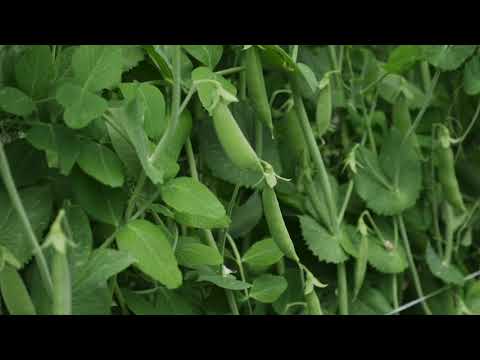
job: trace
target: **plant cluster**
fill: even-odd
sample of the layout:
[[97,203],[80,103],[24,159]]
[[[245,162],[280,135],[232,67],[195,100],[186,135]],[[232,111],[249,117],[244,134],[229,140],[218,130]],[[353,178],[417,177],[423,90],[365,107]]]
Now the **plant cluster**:
[[386,46],[306,45],[79,45],[0,45],[0,313],[16,315],[149,314],[255,315],[412,314],[480,314],[479,248],[480,132],[476,121],[480,112],[480,53],[477,45]]

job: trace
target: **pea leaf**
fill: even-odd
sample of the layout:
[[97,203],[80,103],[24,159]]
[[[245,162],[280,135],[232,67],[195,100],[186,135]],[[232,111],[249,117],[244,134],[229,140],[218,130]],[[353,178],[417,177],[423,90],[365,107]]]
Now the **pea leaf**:
[[407,100],[408,106],[413,109],[417,109],[422,107],[426,99],[426,95],[415,85],[408,81],[403,77],[399,75],[395,74],[388,74],[380,83],[378,88],[380,96],[386,101],[391,104],[395,104],[398,100],[398,96],[405,96]]
[[371,266],[383,273],[389,274],[402,273],[408,266],[408,264],[404,248],[399,244],[398,244],[392,248],[386,246],[378,239],[374,237],[369,237],[368,261]]
[[480,314],[480,281],[474,281],[467,287],[464,301],[466,305],[472,313],[476,314],[476,315]]
[[[29,239],[25,231],[22,223],[16,211],[11,204],[10,199],[6,192],[0,190],[0,202],[2,205],[0,208],[0,245],[5,246],[14,256],[22,266],[31,258],[33,250]],[[35,186],[23,189],[19,191],[19,195],[28,218],[37,237],[40,238],[43,232],[48,226],[50,221],[52,210],[52,197],[49,187],[45,186]]]
[[477,46],[478,45],[425,45],[421,47],[424,54],[429,63],[443,71],[451,71],[455,70],[461,66],[467,58],[471,56],[474,52]]
[[182,274],[179,269],[174,253],[166,234],[160,228],[145,220],[135,220],[122,227],[116,236],[117,244],[119,249],[127,252],[134,256],[137,260],[136,266],[143,272],[163,284],[170,289],[176,288],[182,286]]
[[276,263],[282,259],[283,254],[276,244],[272,238],[268,238],[259,241],[253,244],[245,253],[241,260],[251,266],[258,267],[264,267],[272,265]]
[[298,306],[290,306],[290,304],[296,303],[304,301],[304,295],[302,285],[300,281],[298,281],[300,274],[298,270],[294,268],[287,268],[284,275],[285,279],[287,280],[288,286],[287,288],[276,301],[272,304],[273,308],[277,314],[284,315],[292,315],[297,314],[303,309]]
[[161,187],[161,195],[163,200],[171,207],[175,210],[175,219],[182,224],[193,227],[206,229],[227,227],[230,223],[230,220],[226,213],[225,209],[215,195],[204,185],[195,179],[186,177],[180,177],[172,180]]
[[401,74],[407,71],[414,66],[416,62],[422,58],[422,53],[421,48],[417,45],[400,45],[393,50],[389,55],[388,62],[384,65],[384,69],[388,72],[392,73]]
[[32,126],[26,135],[27,140],[36,148],[46,152],[55,153],[58,157],[58,166],[62,175],[69,175],[79,156],[81,144],[75,132],[65,127],[51,124],[39,123],[39,124]]
[[35,105],[32,99],[27,95],[21,91],[16,88],[10,87],[5,87],[0,90],[0,108],[4,111],[15,115],[22,116],[27,116],[31,114],[35,109]]
[[254,192],[245,203],[240,206],[234,208],[232,214],[232,222],[229,229],[229,234],[234,238],[243,236],[250,232],[259,222],[263,216],[262,203],[261,199],[258,192]]
[[[322,261],[326,261],[328,263],[334,263],[336,264],[341,263],[348,259],[348,255],[344,251],[341,246],[341,242],[340,238],[329,233],[325,228],[320,225],[312,218],[306,215],[299,217],[303,236],[308,248]],[[340,236],[347,236],[343,230]]]
[[449,284],[452,283],[458,285],[463,285],[464,281],[464,277],[462,274],[454,265],[450,264],[447,265],[435,252],[429,243],[426,250],[426,260],[430,270],[434,276],[435,275],[438,278]]
[[223,262],[223,258],[217,249],[211,247],[203,244],[198,239],[186,237],[180,237],[175,251],[175,255],[177,260],[180,265],[193,268],[204,265],[221,265]]
[[40,99],[48,96],[48,92],[50,88],[54,73],[53,60],[52,54],[49,45],[36,45],[30,47],[24,52],[22,54],[15,65],[15,74],[18,88],[33,99]]
[[124,270],[137,260],[129,253],[125,251],[121,251],[110,249],[98,249],[93,252],[85,265],[78,274],[78,276],[73,284],[73,291],[82,291],[82,288],[87,289],[95,289],[105,283],[108,279]]
[[254,280],[253,285],[249,292],[250,297],[263,303],[271,303],[275,302],[286,289],[287,289],[288,285],[287,281],[281,276],[266,274],[258,277]]
[[403,137],[397,129],[392,128],[385,140],[379,157],[378,158],[368,149],[364,147],[360,147],[357,156],[360,165],[355,178],[355,184],[358,194],[366,203],[368,207],[380,215],[396,215],[413,206],[416,202],[419,196],[422,184],[422,175],[421,164],[416,151],[411,141],[407,141],[402,144]]
[[223,45],[183,45],[183,48],[192,56],[206,66],[212,69],[214,69],[220,60],[222,56],[223,50]]
[[164,79],[172,83],[173,79],[173,74],[171,65],[166,55],[159,45],[147,45],[143,47],[164,78]]
[[96,288],[89,288],[85,287],[79,288],[75,288],[72,293],[72,315],[111,315],[112,296],[111,292],[106,283]]
[[121,48],[122,56],[123,71],[129,71],[140,63],[145,58],[145,54],[141,46],[137,45],[126,45],[119,47]]
[[92,142],[84,142],[81,147],[81,151],[77,161],[80,168],[86,173],[106,185],[113,187],[118,187],[122,186],[124,182],[123,167],[121,162],[114,152],[113,152],[108,148],[100,144]]
[[99,221],[116,226],[120,224],[122,217],[126,199],[125,193],[119,189],[115,189],[104,185],[98,182],[78,171],[74,171],[71,175],[70,179],[72,182],[72,188],[75,200],[90,216]]
[[134,100],[138,95],[143,99],[144,109],[144,127],[147,134],[150,138],[156,139],[160,139],[164,132],[167,126],[166,111],[166,106],[164,97],[161,91],[153,85],[142,83],[144,84],[134,83],[124,83],[119,86],[123,95],[127,101]]
[[110,89],[119,84],[121,80],[121,76],[123,65],[122,49],[118,46],[98,45],[82,45],[75,49],[72,58],[72,65],[75,76],[75,80],[79,83],[84,91],[88,91],[95,93],[105,89]]
[[470,60],[467,63],[464,70],[464,89],[467,94],[472,96],[480,94],[480,56],[476,55]]
[[236,94],[236,89],[231,82],[227,80],[220,75],[216,74],[208,67],[197,67],[192,73],[192,80],[196,85],[200,101],[204,108],[210,113],[213,109],[215,105],[219,100],[219,92],[223,90],[235,98]]
[[117,129],[113,128],[110,124],[107,124],[107,129],[112,146],[119,158],[122,162],[124,166],[126,174],[131,177],[135,177],[142,170],[142,166],[140,162],[135,149],[132,144],[128,141],[128,137],[119,133]]
[[219,287],[226,289],[238,291],[239,290],[244,290],[250,288],[252,285],[248,283],[238,280],[232,275],[227,275],[225,276],[219,275],[201,274],[198,279],[199,282],[205,281],[216,285]]
[[24,282],[18,271],[13,267],[9,265],[4,265],[0,272],[0,292],[10,315],[36,315],[36,311]]
[[78,129],[86,127],[90,122],[99,117],[108,109],[108,103],[103,98],[90,92],[79,86],[71,83],[65,83],[57,90],[56,97],[57,101],[63,106],[65,107],[64,119],[66,124],[73,129]]
[[144,296],[137,294],[127,289],[122,289],[122,293],[128,306],[135,315],[194,315],[196,312],[190,303],[183,297],[174,291],[166,289],[160,289],[156,294],[155,302],[148,301]]

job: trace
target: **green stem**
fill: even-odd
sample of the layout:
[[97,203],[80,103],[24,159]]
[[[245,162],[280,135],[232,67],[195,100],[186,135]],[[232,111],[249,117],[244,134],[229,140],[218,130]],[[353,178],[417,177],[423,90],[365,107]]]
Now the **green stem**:
[[[229,243],[235,257],[237,265],[239,269],[240,275],[240,277],[243,282],[246,282],[246,279],[243,267],[241,256],[235,243],[235,242],[231,236],[227,233],[226,237],[227,237]],[[253,312],[253,310],[250,302],[248,289],[245,289],[244,292],[250,316]]]
[[131,217],[131,216],[136,204],[136,201],[142,190],[144,186],[146,179],[146,175],[144,171],[142,171],[137,180],[137,182],[133,193],[129,200],[125,216],[125,221],[128,222],[128,221]]
[[445,201],[444,206],[446,218],[445,234],[446,244],[444,258],[444,264],[448,266],[450,264],[452,257],[454,241],[454,237],[453,216],[454,216],[452,207]]
[[32,247],[40,274],[43,283],[49,297],[52,298],[53,292],[53,285],[51,275],[45,258],[24,208],[13,179],[7,157],[4,150],[3,144],[0,140],[0,170],[3,181],[10,199],[15,210],[20,218],[20,220]]
[[219,75],[224,76],[236,73],[242,72],[246,69],[245,68],[244,66],[236,66],[238,67],[234,67],[218,71],[214,72]]
[[329,210],[330,216],[333,220],[337,215],[336,205],[334,200],[329,177],[317,144],[305,109],[304,104],[298,89],[296,87],[295,80],[292,78],[292,84],[294,88],[293,94],[295,106],[302,130],[311,156],[317,169],[319,172],[322,185],[326,195],[327,202],[327,206]]
[[[417,294],[420,298],[424,297],[420,279],[417,270],[413,257],[407,233],[402,215],[398,215],[398,219],[400,227],[400,231],[403,241],[409,263],[410,270],[412,274],[413,279]],[[422,305],[423,309],[426,315],[433,315],[427,303],[423,300]]]
[[422,61],[421,64],[421,74],[423,83],[424,91],[428,91],[431,87],[431,81],[432,83],[431,76],[428,62],[426,61]]
[[233,315],[240,315],[239,312],[235,297],[232,290],[227,290],[227,289],[225,290],[226,294],[228,303]]
[[348,293],[347,280],[345,263],[341,263],[337,265],[337,271],[338,293],[339,309],[341,315],[349,315],[348,304]]
[[338,216],[338,221],[336,221],[340,224],[343,222],[344,216],[346,212],[348,205],[349,202],[353,191],[354,183],[353,179],[349,181],[349,182],[346,195],[344,201],[342,205],[342,207]]
[[182,91],[181,86],[181,45],[174,45],[172,65],[173,69],[174,81],[172,93],[172,100],[171,121],[165,133],[162,138],[157,145],[151,156],[149,160],[151,163],[155,163],[158,159],[166,146],[169,138],[174,134],[179,122],[180,117],[179,115],[181,96]]

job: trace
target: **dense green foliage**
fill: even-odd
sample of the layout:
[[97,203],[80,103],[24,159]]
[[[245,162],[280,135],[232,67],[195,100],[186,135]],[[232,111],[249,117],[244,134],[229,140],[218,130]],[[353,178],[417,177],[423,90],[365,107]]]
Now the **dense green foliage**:
[[476,121],[480,111],[480,53],[477,45],[384,46],[172,45],[120,46],[0,45],[0,314],[157,314],[255,315],[410,314],[480,314],[479,248],[480,129]]

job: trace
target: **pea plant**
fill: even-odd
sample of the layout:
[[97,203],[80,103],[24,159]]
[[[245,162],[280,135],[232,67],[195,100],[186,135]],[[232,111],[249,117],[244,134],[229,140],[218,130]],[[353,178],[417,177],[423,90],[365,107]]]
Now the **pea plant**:
[[480,242],[480,156],[478,119],[480,112],[480,55],[478,45],[355,45],[127,45],[123,46],[97,45],[0,45],[0,314],[21,315],[383,315],[419,314],[480,315]]

